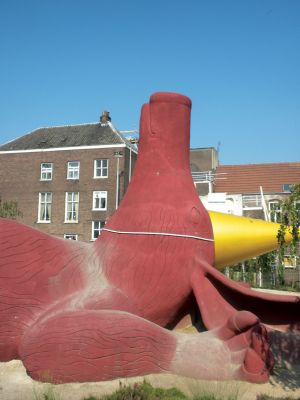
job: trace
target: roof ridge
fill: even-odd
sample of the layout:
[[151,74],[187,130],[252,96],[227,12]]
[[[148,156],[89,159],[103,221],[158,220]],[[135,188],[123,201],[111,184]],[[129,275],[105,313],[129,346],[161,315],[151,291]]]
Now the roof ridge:
[[113,125],[111,121],[108,121],[107,123],[113,131],[123,142],[127,147],[132,149],[132,150],[136,152],[137,150],[137,149],[127,138],[123,137],[120,131]]
[[299,161],[295,161],[273,162],[252,163],[242,164],[220,164],[216,167],[218,168],[227,167],[237,167],[256,166],[275,165],[282,164],[300,164],[300,159]]
[[112,121],[107,121],[107,124],[112,130],[124,143],[125,144],[126,144],[125,140],[121,135],[120,133],[111,122]]

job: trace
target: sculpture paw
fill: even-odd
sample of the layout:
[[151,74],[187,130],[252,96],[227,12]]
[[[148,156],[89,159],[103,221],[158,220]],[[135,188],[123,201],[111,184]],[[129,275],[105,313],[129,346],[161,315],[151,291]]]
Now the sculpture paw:
[[222,328],[217,331],[217,336],[221,339],[225,341],[231,353],[232,362],[236,369],[234,375],[235,379],[244,380],[257,383],[262,383],[268,381],[270,373],[274,365],[274,359],[270,349],[268,334],[265,327],[261,324],[256,316],[250,312],[246,311],[240,311],[233,315]]

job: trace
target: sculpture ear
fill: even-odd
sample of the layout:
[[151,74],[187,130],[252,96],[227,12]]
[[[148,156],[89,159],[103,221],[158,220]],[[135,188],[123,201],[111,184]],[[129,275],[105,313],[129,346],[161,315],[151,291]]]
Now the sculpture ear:
[[168,114],[167,109],[168,104],[166,103],[161,103],[153,102],[154,101],[150,102],[149,113],[149,118],[151,135],[159,137],[163,132],[163,128],[164,118],[166,118],[166,114]]
[[150,122],[150,107],[148,103],[147,103],[142,106],[140,120],[139,144],[139,151],[140,155],[144,150],[142,149],[147,148],[147,144],[151,135]]
[[150,101],[150,124],[151,134],[154,136],[159,136],[162,134],[166,135],[171,128],[172,131],[176,128],[180,127],[182,123],[189,128],[189,124],[186,124],[187,119],[189,122],[191,107],[191,102],[189,98],[185,96],[175,93],[156,93],[151,96]]
[[142,107],[141,111],[140,122],[140,138],[143,137],[143,141],[150,133],[150,107],[148,103],[145,103]]

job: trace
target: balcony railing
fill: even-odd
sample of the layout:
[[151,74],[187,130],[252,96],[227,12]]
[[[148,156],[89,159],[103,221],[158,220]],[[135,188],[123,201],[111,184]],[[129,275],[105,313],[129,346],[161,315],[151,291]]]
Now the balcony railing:
[[226,179],[225,175],[227,174],[225,173],[214,173],[211,171],[204,171],[200,172],[191,172],[194,183],[200,183],[209,182],[213,183],[217,180],[222,179]]
[[257,194],[253,195],[243,195],[242,197],[243,205],[243,209],[261,209],[263,208],[262,199],[261,195]]

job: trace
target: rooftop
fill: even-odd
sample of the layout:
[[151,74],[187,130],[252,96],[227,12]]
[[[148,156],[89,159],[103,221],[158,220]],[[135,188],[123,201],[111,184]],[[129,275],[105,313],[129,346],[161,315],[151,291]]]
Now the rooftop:
[[93,123],[78,125],[73,125],[39,128],[5,144],[0,146],[0,151],[8,151],[27,150],[60,148],[69,147],[92,146],[128,144],[128,141],[122,137],[120,133],[116,130],[110,122],[105,123]]
[[271,163],[253,164],[231,165],[219,165],[216,170],[216,174],[223,174],[221,179],[217,179],[215,182],[215,192],[224,192],[233,194],[254,193],[260,193],[260,185],[265,193],[283,193],[283,184],[291,184],[291,185],[300,183],[300,162],[285,162],[283,163]]

